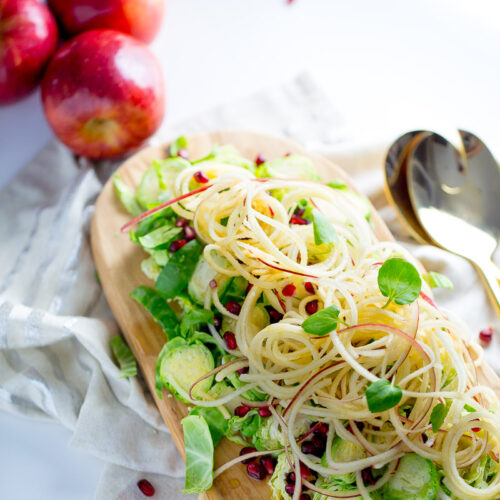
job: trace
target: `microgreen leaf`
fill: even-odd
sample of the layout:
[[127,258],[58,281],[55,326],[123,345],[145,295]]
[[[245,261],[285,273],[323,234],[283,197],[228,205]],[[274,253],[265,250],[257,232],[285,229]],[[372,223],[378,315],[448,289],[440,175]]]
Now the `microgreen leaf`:
[[178,153],[180,149],[188,147],[187,146],[187,139],[183,136],[182,136],[178,138],[173,142],[172,142],[169,148],[169,153],[171,157],[175,157],[178,156]]
[[436,433],[441,427],[448,413],[450,406],[449,404],[439,403],[433,409],[430,418],[431,423],[433,432]]
[[424,278],[431,288],[438,288],[453,289],[453,284],[451,280],[446,276],[442,274],[435,272],[430,272],[426,275],[424,275]]
[[392,385],[387,379],[381,379],[376,382],[371,384],[367,389],[365,393],[369,410],[373,413],[383,412],[392,408],[398,404],[401,401],[403,393],[401,388],[395,385]]
[[192,240],[174,253],[160,273],[155,283],[155,287],[163,298],[175,298],[186,288],[195,268],[199,257],[201,253],[201,247],[197,240]]
[[186,468],[185,473],[185,487],[182,491],[187,494],[200,493],[208,490],[212,486],[213,478],[214,452],[214,447],[212,437],[207,422],[202,416],[194,415],[190,415],[181,420],[184,435]]
[[136,360],[132,352],[128,346],[120,336],[116,336],[110,339],[109,343],[114,356],[120,365],[121,373],[120,377],[123,378],[135,376],[137,373],[137,365]]
[[302,327],[306,333],[322,336],[327,334],[336,329],[339,322],[343,322],[338,318],[340,311],[334,304],[313,314],[302,323]]
[[380,267],[378,274],[378,285],[382,295],[388,298],[384,308],[392,301],[400,305],[408,304],[416,300],[419,295],[421,288],[421,278],[416,268],[406,260],[399,258],[390,258]]
[[323,214],[316,210],[313,210],[312,214],[313,222],[314,240],[316,245],[326,244],[339,242],[337,234],[333,226],[329,220]]
[[473,407],[467,404],[465,404],[464,407],[465,410],[469,412],[476,412],[477,410]]

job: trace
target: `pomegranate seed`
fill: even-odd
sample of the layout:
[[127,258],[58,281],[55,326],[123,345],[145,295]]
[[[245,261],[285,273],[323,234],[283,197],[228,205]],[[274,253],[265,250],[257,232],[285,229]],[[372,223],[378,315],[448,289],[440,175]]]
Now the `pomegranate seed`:
[[254,285],[251,283],[249,283],[246,289],[245,294],[247,295],[253,287]]
[[182,217],[178,217],[175,223],[176,228],[177,227],[184,227],[189,224],[189,220],[186,219]]
[[176,252],[185,245],[187,244],[187,241],[184,239],[180,239],[182,240],[176,240],[171,243],[169,247],[170,252],[174,253]]
[[155,490],[153,486],[149,481],[145,479],[140,479],[142,480],[138,481],[137,485],[140,490],[145,496],[150,497],[154,495],[155,494]]
[[[299,500],[309,500],[311,499],[310,495],[306,493],[302,493],[299,498]],[[289,3],[291,3],[290,0],[289,1]]]
[[327,435],[329,429],[329,425],[323,422],[321,422],[316,424],[315,423],[313,433],[314,435],[325,436]]
[[264,155],[259,154],[256,158],[255,160],[255,164],[258,166],[266,162],[265,158],[262,156]]
[[178,151],[177,155],[187,160],[189,159],[189,152],[184,148],[180,148]]
[[188,241],[195,239],[196,235],[194,228],[188,225],[185,225],[183,229],[184,239],[186,239]]
[[371,467],[369,467],[362,470],[362,479],[365,485],[366,484],[371,485],[375,484],[375,481],[373,477]]
[[232,301],[228,301],[225,306],[227,310],[231,313],[235,315],[239,315],[241,310],[241,306],[239,303]]
[[470,429],[475,433],[480,432],[481,428],[477,427],[475,427]]
[[309,315],[311,315],[317,312],[318,308],[318,300],[313,300],[309,302],[308,302],[305,307],[306,311]]
[[294,215],[292,215],[290,220],[290,224],[301,225],[306,225],[310,224],[311,221],[308,220],[298,216]]
[[240,375],[245,374],[249,372],[249,368],[247,365],[246,367],[241,368],[236,372]]
[[304,214],[306,209],[297,207],[294,212],[295,215],[299,217],[302,217]]
[[202,171],[198,171],[193,174],[193,178],[195,181],[196,182],[200,184],[204,184],[209,182],[209,179]]
[[267,310],[270,317],[270,321],[271,323],[275,323],[279,322],[283,318],[283,314],[279,313],[278,311],[273,308],[268,308]]
[[237,344],[236,339],[234,333],[230,331],[226,331],[223,336],[225,342],[227,347],[229,350],[233,350],[237,349]]
[[424,444],[428,441],[428,436],[424,433],[422,433],[421,436],[422,440]]
[[271,416],[271,412],[268,407],[261,407],[260,409],[259,407],[258,413],[261,417],[265,418]]
[[291,156],[292,153],[291,152],[287,152],[284,156],[284,157],[288,157]]
[[284,287],[283,286],[282,292],[283,296],[288,297],[290,297],[294,295],[296,288],[293,284],[289,284]]
[[262,464],[258,462],[255,461],[250,463],[247,466],[247,472],[249,476],[253,478],[258,480],[262,480],[266,477],[267,473],[266,470]]
[[261,463],[266,470],[268,474],[272,475],[274,472],[276,465],[277,461],[274,457],[268,456],[262,456],[260,460]]
[[301,462],[300,463],[300,467],[301,477],[304,479],[308,480],[315,479],[316,477],[316,473],[311,471],[308,466]]
[[209,284],[210,288],[214,289],[217,288],[217,284],[216,280],[212,279],[213,280],[210,280]]
[[234,414],[239,417],[243,417],[250,411],[250,407],[246,405],[241,405],[234,409]]
[[285,491],[288,495],[293,496],[295,488],[295,485],[293,484],[287,484],[285,487]]
[[312,438],[311,442],[313,443],[314,448],[313,455],[320,457],[323,455],[326,449],[326,437],[322,436],[318,436],[316,435]]
[[301,451],[305,454],[313,454],[315,449],[314,445],[313,445],[312,441],[303,441],[301,445]]
[[221,328],[222,324],[222,316],[219,314],[215,314],[214,317],[214,327],[218,330]]
[[[245,447],[243,448],[242,448],[239,454],[241,456],[258,451],[253,447]],[[242,460],[243,465],[244,464],[247,464],[252,462],[256,459],[254,458],[247,458],[249,459]]]
[[481,342],[485,345],[489,345],[491,343],[493,336],[493,327],[489,327],[484,329],[479,332],[479,338]]
[[315,289],[313,283],[309,282],[305,282],[304,286],[306,291],[311,294],[315,294]]
[[287,474],[286,479],[287,484],[291,484],[296,482],[296,477],[295,472],[292,471]]

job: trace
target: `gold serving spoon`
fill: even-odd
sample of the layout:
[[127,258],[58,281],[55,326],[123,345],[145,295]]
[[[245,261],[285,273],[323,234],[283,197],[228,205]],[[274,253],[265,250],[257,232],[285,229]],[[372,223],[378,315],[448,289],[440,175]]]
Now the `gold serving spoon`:
[[500,271],[491,259],[500,239],[500,168],[489,150],[475,135],[460,130],[460,145],[459,149],[442,135],[432,132],[420,130],[406,134],[390,148],[386,162],[386,176],[389,198],[413,235],[421,242],[440,246],[444,249],[466,258],[476,265],[485,281],[500,314]]

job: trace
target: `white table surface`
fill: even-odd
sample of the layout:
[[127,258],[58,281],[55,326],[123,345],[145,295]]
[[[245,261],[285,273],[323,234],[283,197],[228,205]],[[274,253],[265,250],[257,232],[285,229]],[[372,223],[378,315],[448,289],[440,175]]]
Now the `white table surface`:
[[[213,106],[289,79],[304,70],[309,71],[327,93],[348,122],[357,140],[374,142],[395,136],[422,123],[443,123],[473,131],[497,152],[500,139],[498,122],[500,114],[500,3],[496,0],[379,0],[297,0],[290,6],[283,0],[168,0],[166,18],[161,32],[151,47],[162,62],[168,87],[168,106],[166,120],[173,122]],[[67,448],[70,432],[54,424],[29,421],[0,413],[0,498],[23,500],[91,499],[103,465],[98,460]],[[4,185],[51,137],[36,92],[18,104],[0,109],[0,186]]]

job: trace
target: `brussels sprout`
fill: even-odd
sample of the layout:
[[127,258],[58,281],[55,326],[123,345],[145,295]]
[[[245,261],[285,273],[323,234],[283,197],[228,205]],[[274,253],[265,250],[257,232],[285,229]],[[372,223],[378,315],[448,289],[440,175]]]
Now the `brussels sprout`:
[[285,491],[287,484],[286,479],[287,475],[292,471],[289,464],[285,453],[281,453],[278,457],[276,466],[273,474],[270,479],[268,483],[272,490],[272,496],[273,500],[291,500],[292,497]]
[[247,327],[249,331],[252,335],[256,334],[269,325],[270,323],[269,313],[262,304],[256,304],[256,305],[250,317],[250,321]]
[[[188,292],[193,301],[201,305],[204,304],[206,295],[210,290],[210,283],[213,279],[217,281],[218,289],[219,294],[223,293],[229,283],[230,279],[231,278],[223,277],[215,270],[210,266],[203,256],[201,256],[198,261],[188,285]],[[222,257],[213,255],[214,257],[222,267],[226,267],[230,264]]]
[[137,189],[136,196],[138,201],[144,208],[148,209],[167,201],[172,197],[172,190],[171,186],[179,172],[190,166],[189,162],[179,157],[175,157],[160,161],[155,161],[152,166],[148,168],[144,174],[140,183]]
[[155,281],[160,273],[161,269],[155,260],[153,256],[145,259],[141,262],[141,269],[144,274],[151,280]]
[[278,422],[273,418],[266,418],[253,437],[252,441],[257,450],[270,450],[279,448],[283,446],[282,435],[278,427]]
[[270,177],[319,181],[320,179],[312,161],[308,158],[300,155],[290,155],[288,156],[268,161],[259,166],[256,171],[257,177]]
[[[358,444],[343,439],[338,436],[333,439],[331,451],[333,461],[341,463],[349,462],[365,458],[366,454],[365,449]],[[339,483],[350,484],[355,482],[355,473],[347,473],[338,475],[332,476],[332,481]],[[326,458],[326,451],[322,458],[321,462],[324,467],[328,467],[327,456]]]
[[[172,383],[173,381],[185,391],[188,392],[192,384],[201,377],[214,369],[214,359],[209,349],[202,344],[197,342],[190,344],[183,338],[177,337],[167,343],[162,350],[158,359],[157,364],[158,375],[161,383],[175,393],[175,389]],[[213,376],[202,381],[196,385],[192,392],[193,397],[198,397],[205,393],[211,388],[213,380]],[[176,395],[180,399],[184,399],[177,394]]]
[[383,498],[387,500],[432,500],[436,498],[439,488],[436,468],[432,462],[414,453],[410,453],[403,456],[400,461],[397,471],[383,487]]
[[[348,485],[341,483],[336,482],[331,479],[320,476],[316,481],[315,485],[319,488],[332,491],[348,491],[352,490],[356,488],[356,486],[351,484]],[[320,493],[314,493],[312,500],[330,500],[331,497],[329,497]],[[362,496],[355,496],[353,497],[347,497],[351,500],[362,500]],[[372,499],[378,498],[372,494]]]

